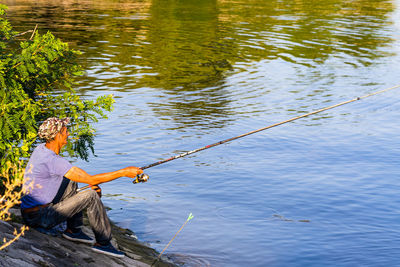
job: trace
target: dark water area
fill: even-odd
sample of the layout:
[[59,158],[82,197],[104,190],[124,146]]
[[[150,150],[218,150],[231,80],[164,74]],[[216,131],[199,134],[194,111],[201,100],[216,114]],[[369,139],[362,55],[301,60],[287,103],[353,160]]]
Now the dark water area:
[[[341,1],[337,0],[291,1],[265,0],[110,1],[33,1],[7,0],[1,2],[9,6],[8,17],[17,31],[23,32],[38,26],[40,32],[49,31],[83,53],[80,62],[86,71],[78,80],[77,91],[86,98],[113,93],[116,100],[115,109],[106,120],[97,123],[96,154],[89,162],[79,161],[73,163],[93,174],[131,165],[141,166],[334,104],[399,84],[400,42],[399,1],[379,0]],[[397,266],[400,259],[400,166],[399,126],[400,88],[259,133],[149,169],[150,182],[134,185],[126,177],[103,185],[104,202],[113,209],[108,213],[113,220],[135,232],[140,240],[161,251],[192,212],[195,216],[172,243],[166,253],[185,266]]]

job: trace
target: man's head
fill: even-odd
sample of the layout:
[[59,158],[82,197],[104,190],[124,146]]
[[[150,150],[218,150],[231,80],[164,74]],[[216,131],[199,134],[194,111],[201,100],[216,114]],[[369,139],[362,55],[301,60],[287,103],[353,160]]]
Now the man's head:
[[57,134],[66,135],[65,139],[65,143],[66,143],[66,139],[68,136],[68,132],[66,128],[69,122],[70,122],[70,118],[68,118],[60,119],[55,117],[51,117],[51,118],[46,119],[41,125],[38,132],[39,138],[43,139],[47,143],[52,141],[56,138]]

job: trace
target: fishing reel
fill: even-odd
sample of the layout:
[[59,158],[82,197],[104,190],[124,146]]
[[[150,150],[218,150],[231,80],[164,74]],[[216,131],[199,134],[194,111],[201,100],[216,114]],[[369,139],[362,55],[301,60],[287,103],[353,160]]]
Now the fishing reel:
[[147,182],[149,178],[150,177],[146,174],[142,173],[142,174],[137,175],[133,181],[134,184],[142,182]]

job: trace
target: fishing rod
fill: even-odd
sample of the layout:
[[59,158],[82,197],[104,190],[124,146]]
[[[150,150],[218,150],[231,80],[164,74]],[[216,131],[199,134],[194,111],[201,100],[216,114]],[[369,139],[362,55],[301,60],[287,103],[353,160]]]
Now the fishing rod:
[[[273,124],[262,128],[245,133],[240,135],[217,142],[209,145],[176,155],[166,159],[155,162],[140,168],[142,170],[150,168],[173,160],[184,157],[188,155],[192,154],[226,143],[246,136],[278,126],[306,117],[328,110],[347,104],[370,97],[379,94],[395,89],[400,87],[400,84],[395,86],[364,95],[350,100],[344,101],[340,103],[323,108],[295,117]],[[139,174],[132,183],[146,182],[150,177],[146,174]],[[90,187],[90,185],[78,189],[80,191],[86,189]]]

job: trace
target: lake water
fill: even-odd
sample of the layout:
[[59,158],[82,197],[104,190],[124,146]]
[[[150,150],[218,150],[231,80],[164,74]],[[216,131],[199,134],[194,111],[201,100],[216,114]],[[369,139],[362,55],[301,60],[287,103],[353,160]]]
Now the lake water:
[[[77,91],[86,98],[113,93],[116,99],[115,111],[97,124],[96,157],[92,156],[89,162],[80,161],[73,163],[92,174],[114,170],[130,165],[141,166],[324,107],[396,85],[400,83],[400,2],[387,0],[363,1],[316,0],[312,1],[262,0],[110,1],[51,1],[3,0],[9,7],[8,17],[19,32],[33,29],[37,23],[40,32],[50,31],[83,53],[80,60],[86,72],[78,81]],[[183,266],[397,266],[400,260],[400,145],[399,132],[400,88],[259,133],[148,169],[150,182],[135,185],[126,177],[103,185],[104,203],[111,207],[110,217],[121,225],[134,231],[140,240],[161,251],[192,212],[194,216],[165,252]]]

